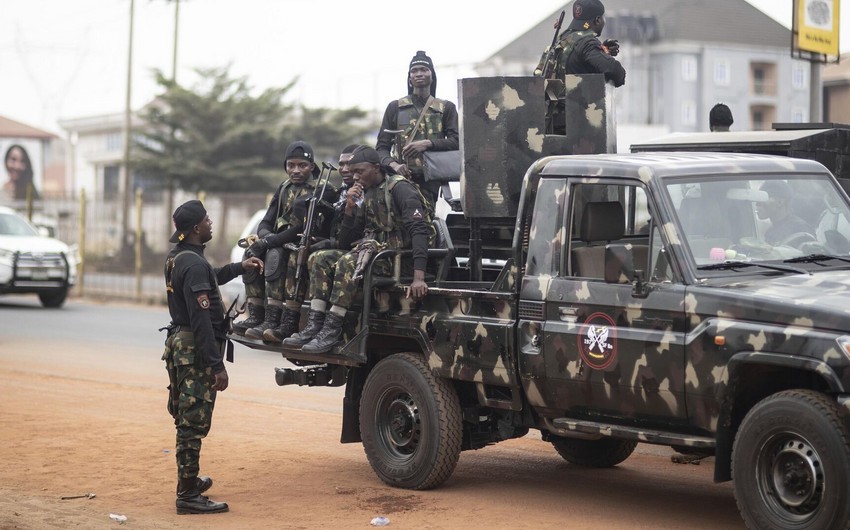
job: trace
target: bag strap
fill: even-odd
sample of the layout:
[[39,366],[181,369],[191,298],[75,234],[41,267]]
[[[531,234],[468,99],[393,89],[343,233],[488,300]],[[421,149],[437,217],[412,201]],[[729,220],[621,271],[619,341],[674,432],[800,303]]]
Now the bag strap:
[[435,98],[430,94],[415,124],[412,132],[404,147],[409,146],[414,140],[418,132],[418,128],[424,118],[426,113],[434,99]]

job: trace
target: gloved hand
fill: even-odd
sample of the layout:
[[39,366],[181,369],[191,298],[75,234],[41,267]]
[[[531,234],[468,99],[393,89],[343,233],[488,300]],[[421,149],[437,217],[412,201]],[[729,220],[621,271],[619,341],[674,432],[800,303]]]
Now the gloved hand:
[[614,39],[606,39],[603,43],[603,48],[610,56],[615,57],[619,54],[619,44],[618,40]]
[[249,247],[249,251],[255,256],[262,256],[265,252],[269,246],[267,240],[264,238],[260,238]]
[[311,252],[315,251],[333,249],[337,248],[336,245],[336,240],[332,239],[326,239],[313,243],[310,247]]

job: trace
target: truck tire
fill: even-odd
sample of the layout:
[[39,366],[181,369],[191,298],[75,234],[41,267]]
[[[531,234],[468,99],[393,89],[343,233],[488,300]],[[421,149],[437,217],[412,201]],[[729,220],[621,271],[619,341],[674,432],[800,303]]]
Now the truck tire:
[[67,286],[47,292],[42,292],[38,294],[42,306],[46,308],[58,308],[63,305],[67,297],[68,291]]
[[754,529],[785,529],[848,528],[850,520],[850,446],[847,426],[836,402],[823,394],[809,390],[790,390],[777,393],[760,401],[746,415],[739,428],[733,445],[732,470],[736,502],[747,527]]
[[612,467],[626,460],[636,448],[637,442],[633,441],[614,438],[603,438],[596,440],[589,440],[558,437],[552,437],[551,441],[560,456],[572,464],[587,467],[603,468]]
[[419,490],[429,489],[440,485],[451,475],[458,461],[462,443],[462,417],[458,397],[453,387],[448,381],[435,377],[421,357],[412,353],[399,353],[383,359],[372,370],[365,383],[360,404],[360,431],[364,449],[371,466],[380,479],[391,486]]

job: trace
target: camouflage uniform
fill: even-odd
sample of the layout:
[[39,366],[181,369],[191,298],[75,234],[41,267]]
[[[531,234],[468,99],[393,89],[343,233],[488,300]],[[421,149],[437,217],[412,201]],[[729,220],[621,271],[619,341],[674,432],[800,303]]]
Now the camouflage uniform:
[[[307,299],[320,299],[326,301],[330,298],[337,261],[347,252],[338,248],[318,250],[311,253],[308,258],[307,265],[310,280],[307,295]],[[334,204],[334,216],[331,223],[330,232],[330,242],[334,247],[338,246],[341,227],[344,219],[344,212],[349,186],[342,185],[338,199]],[[353,215],[358,215],[356,206]]]
[[[433,226],[431,213],[422,207],[424,201],[421,193],[402,176],[393,175],[386,177],[380,185],[367,189],[362,211],[355,217],[345,217],[340,232],[340,241],[343,248],[353,240],[363,227],[364,238],[374,240],[388,248],[413,248],[413,261],[403,261],[403,274],[411,274],[413,269],[424,271],[427,263],[427,249],[434,244],[436,234]],[[347,309],[351,307],[358,288],[358,282],[352,280],[357,262],[358,252],[348,252],[337,260],[330,303]],[[326,292],[328,276],[321,280],[317,277],[316,281],[311,283],[311,292],[321,299]],[[373,266],[373,271],[379,275],[391,275],[390,261],[380,261]],[[314,285],[324,287],[314,289]]]
[[[278,247],[287,242],[295,241],[300,228],[304,225],[304,219],[297,218],[293,211],[295,200],[314,191],[314,185],[308,181],[298,186],[287,179],[279,188],[270,203],[265,216],[258,227],[258,234],[261,238],[275,234],[279,236],[282,241]],[[283,251],[280,264],[285,270],[276,275],[274,279],[266,279],[256,275],[251,275],[244,278],[246,290],[246,297],[251,298],[270,298],[278,300],[296,299],[295,286],[295,255],[290,255],[289,251]],[[267,274],[273,272],[267,267]]]
[[218,285],[229,281],[243,272],[240,263],[234,263],[213,270],[203,255],[203,247],[182,242],[174,246],[166,260],[165,273],[168,303],[171,322],[163,356],[169,377],[169,396],[167,408],[173,418],[176,429],[176,457],[179,478],[188,479],[198,476],[201,441],[209,432],[217,392],[212,389],[215,374],[224,370],[223,348],[226,332],[225,316]]
[[[414,127],[427,100],[411,94],[389,104],[385,112],[375,148],[382,157],[381,165],[387,166],[394,160],[407,164],[412,174],[411,180],[416,184],[426,201],[426,207],[433,213],[439,191],[439,183],[425,183],[423,175],[423,162],[421,157],[400,160],[401,147],[408,142],[414,132]],[[413,140],[430,140],[433,144],[432,150],[437,151],[457,150],[459,145],[458,116],[456,106],[450,101],[434,98],[421,122]],[[397,145],[398,137],[385,131],[404,129],[401,146]]]

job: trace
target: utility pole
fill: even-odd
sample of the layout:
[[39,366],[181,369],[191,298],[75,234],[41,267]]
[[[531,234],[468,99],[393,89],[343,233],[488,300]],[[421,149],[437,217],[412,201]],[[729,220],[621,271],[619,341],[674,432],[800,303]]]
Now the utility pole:
[[[175,5],[174,26],[172,72],[172,83],[176,85],[177,62],[178,42],[179,12],[180,0],[174,0]],[[167,212],[173,212],[174,208],[174,203],[175,187],[173,179],[169,178],[167,182],[166,199],[166,203],[165,207]],[[167,219],[165,234],[171,233],[171,220],[169,216]],[[171,131],[171,138],[173,143],[175,132],[173,125]]]
[[173,39],[173,57],[172,80],[176,84],[177,61],[178,43],[179,12],[180,0],[174,0],[175,4],[174,36]]
[[134,17],[134,0],[130,0],[130,16],[129,35],[128,58],[125,115],[124,129],[123,182],[122,205],[122,230],[121,234],[122,242],[122,248],[125,243],[129,228],[130,192],[131,178],[130,155],[131,127],[131,97],[132,75],[133,39]]

